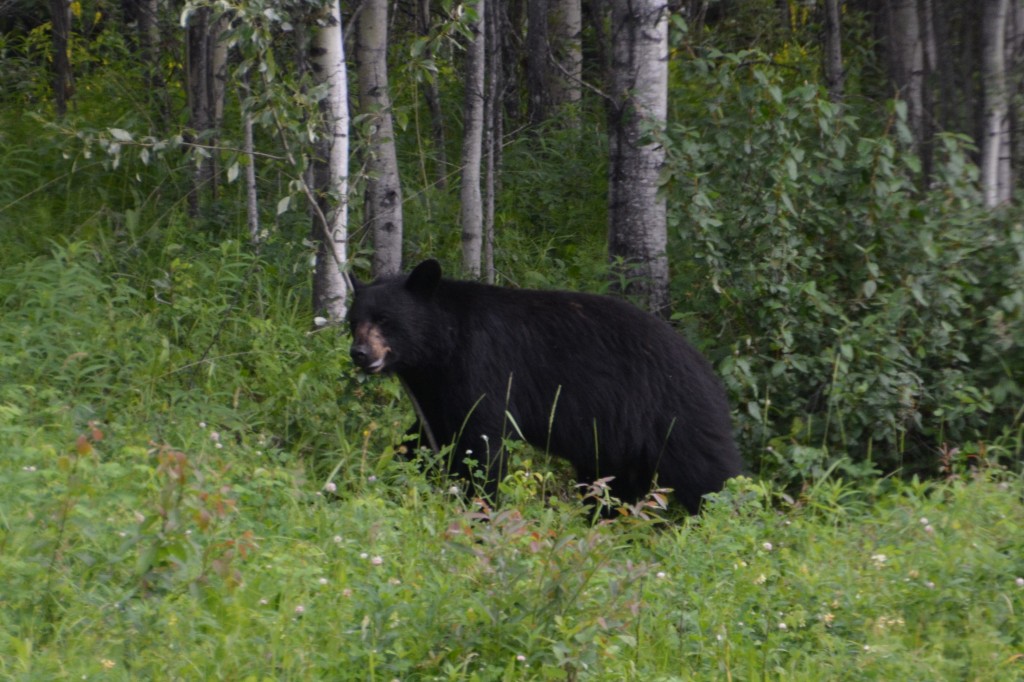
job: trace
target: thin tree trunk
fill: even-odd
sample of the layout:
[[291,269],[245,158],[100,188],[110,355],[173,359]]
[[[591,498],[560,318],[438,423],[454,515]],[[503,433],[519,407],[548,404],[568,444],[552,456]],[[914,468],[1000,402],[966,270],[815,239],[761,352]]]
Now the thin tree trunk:
[[[555,108],[578,103],[581,98],[582,68],[582,13],[580,0],[550,0],[551,4],[549,8],[549,40],[552,50],[551,85],[549,89],[551,105]],[[566,122],[573,125],[579,122],[574,118]]]
[[494,7],[486,16],[486,72],[491,75],[487,80],[484,107],[484,127],[483,144],[485,152],[486,177],[484,190],[483,251],[483,266],[485,281],[489,284],[495,283],[494,252],[494,232],[495,198],[497,190],[496,174],[498,154],[501,142],[500,136],[501,106],[499,99],[499,82],[502,72],[501,56],[502,48],[498,30],[499,16]]
[[1007,11],[1009,6],[1008,0],[985,0],[982,23],[984,103],[984,131],[981,143],[981,160],[982,183],[986,205],[991,207],[1008,202],[1011,196],[1009,129],[1009,115],[1005,58],[1006,50],[1005,40]]
[[527,0],[526,67],[527,119],[531,125],[538,125],[547,119],[550,101],[547,55],[549,50],[548,29],[548,0]]
[[613,0],[611,22],[612,40],[611,95],[609,194],[609,256],[613,269],[614,283],[624,282],[625,293],[639,297],[650,311],[663,316],[669,313],[666,206],[664,197],[659,191],[659,177],[665,156],[664,148],[657,140],[646,142],[651,132],[663,129],[667,113],[668,55],[668,9],[664,0]]
[[485,25],[487,0],[478,0],[475,6],[477,18],[470,27],[474,37],[468,48],[466,58],[466,76],[464,110],[464,135],[462,155],[462,168],[460,193],[463,264],[464,271],[470,276],[479,277],[481,272],[481,252],[483,212],[481,192],[481,168],[485,75],[486,36]]
[[[424,81],[424,95],[430,116],[433,151],[435,166],[435,184],[442,189],[447,188],[448,165],[446,151],[446,140],[444,119],[440,102],[440,95],[437,81],[435,75],[431,75]],[[416,0],[416,11],[417,31],[420,36],[428,36],[430,32],[430,0]],[[428,45],[423,57],[428,60],[432,58],[432,51]]]
[[364,220],[374,236],[373,272],[375,276],[395,274],[401,270],[403,226],[402,197],[395,144],[387,71],[387,0],[366,0],[359,21],[357,56],[359,66],[360,112],[370,120],[367,154],[367,183],[364,207]]
[[889,0],[890,19],[889,40],[892,64],[893,80],[900,97],[907,105],[908,124],[913,138],[913,152],[922,155],[926,141],[924,99],[924,59],[922,34],[917,4],[917,0]]
[[825,0],[825,14],[826,18],[825,41],[826,50],[825,61],[825,70],[827,87],[831,102],[838,103],[842,101],[844,94],[844,72],[841,45],[840,0]]
[[[193,144],[199,144],[203,136],[213,125],[213,111],[211,81],[210,17],[212,11],[207,7],[198,7],[188,17],[186,52],[187,74],[188,83],[189,125],[190,132],[186,140]],[[193,217],[199,216],[200,195],[212,176],[210,160],[205,151],[195,150],[200,155],[198,163],[193,172],[191,189],[188,195],[189,214]]]
[[333,0],[328,6],[325,22],[314,34],[311,46],[311,63],[316,81],[327,86],[327,94],[320,103],[325,127],[322,144],[314,164],[315,187],[319,191],[321,214],[327,217],[326,225],[315,219],[311,234],[318,246],[314,271],[313,290],[314,313],[325,316],[329,322],[338,323],[345,319],[348,284],[343,269],[347,263],[348,219],[348,180],[349,124],[347,81],[339,0]]
[[73,88],[71,67],[68,49],[71,21],[71,5],[70,0],[50,0],[52,30],[53,70],[53,81],[55,108],[57,118],[62,118],[66,115],[68,103],[71,97]]
[[246,207],[247,211],[247,224],[250,237],[250,243],[257,244],[261,241],[257,186],[256,181],[255,158],[253,132],[253,118],[248,106],[248,99],[251,94],[249,83],[248,74],[243,74],[241,80],[242,100],[243,152],[246,160],[244,176],[247,195]]

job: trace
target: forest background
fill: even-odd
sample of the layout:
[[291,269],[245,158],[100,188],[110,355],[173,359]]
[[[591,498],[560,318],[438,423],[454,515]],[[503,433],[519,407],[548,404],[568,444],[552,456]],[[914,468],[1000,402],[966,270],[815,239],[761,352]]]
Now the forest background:
[[[0,584],[0,674],[10,679],[201,677],[244,679],[1024,679],[1024,520],[1021,457],[1024,440],[1024,229],[1016,196],[1024,154],[1024,3],[1014,0],[692,1],[676,3],[560,0],[398,2],[0,0],[0,299]],[[451,492],[452,483],[391,456],[412,414],[397,383],[359,376],[347,358],[344,273],[391,273],[431,256],[450,273],[515,286],[567,288],[628,296],[668,318],[710,357],[727,386],[750,478],[737,480],[695,520],[651,500],[622,508],[539,452],[509,442],[515,464],[497,511]],[[617,520],[596,522],[579,494],[620,510]]]

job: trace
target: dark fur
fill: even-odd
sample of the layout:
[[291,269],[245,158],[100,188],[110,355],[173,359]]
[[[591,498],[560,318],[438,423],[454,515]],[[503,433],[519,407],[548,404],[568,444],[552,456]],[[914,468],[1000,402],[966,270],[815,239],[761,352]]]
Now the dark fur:
[[741,472],[741,462],[732,436],[728,404],[723,389],[708,362],[670,326],[654,316],[615,298],[570,292],[520,290],[442,279],[440,266],[433,260],[419,264],[409,276],[388,277],[367,285],[357,284],[349,318],[354,335],[352,355],[358,365],[373,372],[396,373],[407,383],[440,445],[456,442],[453,472],[465,476],[465,451],[487,466],[489,492],[506,472],[500,447],[502,437],[517,436],[507,412],[530,444],[570,460],[581,483],[612,475],[612,492],[624,500],[637,500],[649,491],[656,472],[658,486],[670,487],[689,512],[697,512],[703,494],[720,490],[725,480]]

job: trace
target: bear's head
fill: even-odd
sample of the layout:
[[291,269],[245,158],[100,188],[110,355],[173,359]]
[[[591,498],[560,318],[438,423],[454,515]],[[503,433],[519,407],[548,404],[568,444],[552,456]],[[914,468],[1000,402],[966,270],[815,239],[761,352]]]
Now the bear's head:
[[355,365],[369,373],[392,373],[423,366],[435,360],[438,349],[438,325],[440,316],[435,295],[442,273],[440,263],[431,259],[418,264],[410,274],[381,278],[365,285],[353,279],[354,297],[349,310],[348,319],[353,339],[350,353]]

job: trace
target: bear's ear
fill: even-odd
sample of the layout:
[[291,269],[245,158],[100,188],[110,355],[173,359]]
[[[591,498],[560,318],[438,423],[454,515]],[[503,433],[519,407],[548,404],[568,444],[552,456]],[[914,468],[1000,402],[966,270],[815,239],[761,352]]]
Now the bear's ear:
[[428,295],[432,293],[441,279],[442,271],[438,260],[430,259],[422,262],[414,268],[406,280],[405,287],[410,292],[423,295]]

